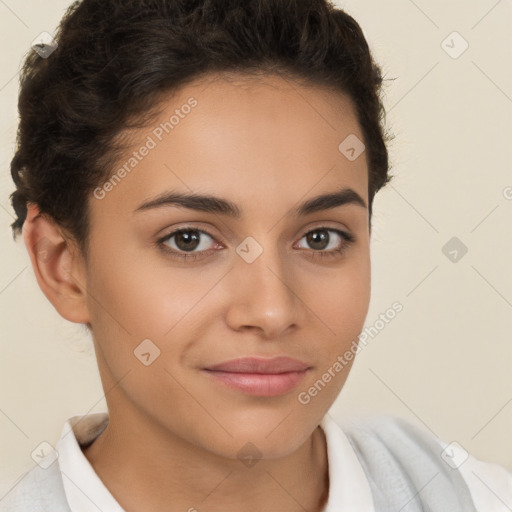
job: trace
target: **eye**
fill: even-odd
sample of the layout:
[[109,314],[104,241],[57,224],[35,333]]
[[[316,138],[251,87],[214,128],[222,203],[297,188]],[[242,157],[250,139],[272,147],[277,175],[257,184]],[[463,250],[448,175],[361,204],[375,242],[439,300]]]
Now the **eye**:
[[[213,252],[223,247],[215,239],[212,235],[201,229],[184,227],[174,231],[158,240],[157,245],[164,251],[172,256],[186,260],[194,260],[208,256]],[[312,257],[341,257],[351,244],[355,241],[355,237],[351,233],[336,229],[322,226],[309,231],[300,240],[305,240],[312,250],[308,251]],[[305,247],[298,247],[302,249]]]
[[[337,229],[325,227],[319,227],[306,233],[301,239],[301,240],[305,239],[307,244],[314,249],[312,252],[312,257],[332,257],[341,256],[355,240],[355,237],[350,233]],[[335,236],[328,234],[333,232]]]
[[[183,228],[173,232],[158,240],[158,244],[166,251],[177,257],[187,259],[195,259],[201,254],[207,253],[211,252],[208,248],[208,243],[204,243],[204,240],[202,240],[205,236],[211,240],[215,240],[210,234],[203,230],[188,228]],[[200,254],[196,254],[192,252],[199,248],[196,252]]]

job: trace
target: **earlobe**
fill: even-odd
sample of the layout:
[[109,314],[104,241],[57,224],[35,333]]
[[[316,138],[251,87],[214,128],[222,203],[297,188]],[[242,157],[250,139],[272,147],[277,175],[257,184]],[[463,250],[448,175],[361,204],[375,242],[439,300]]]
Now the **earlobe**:
[[27,206],[27,216],[23,225],[23,238],[40,288],[62,317],[72,322],[79,323],[86,323],[90,321],[87,306],[87,295],[85,275],[82,262],[74,245],[62,235],[62,231],[56,224],[41,214],[37,205],[30,202]]

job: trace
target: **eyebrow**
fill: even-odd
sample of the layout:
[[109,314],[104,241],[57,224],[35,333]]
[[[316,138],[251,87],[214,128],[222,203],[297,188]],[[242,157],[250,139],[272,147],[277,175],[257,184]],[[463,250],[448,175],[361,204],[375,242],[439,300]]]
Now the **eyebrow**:
[[[152,209],[171,206],[175,206],[203,212],[226,215],[238,219],[242,217],[242,210],[234,203],[223,198],[210,195],[204,195],[193,193],[167,192],[147,201],[136,208],[135,212],[146,211]],[[361,206],[366,209],[367,205],[361,196],[351,188],[344,188],[335,192],[319,195],[307,200],[291,210],[290,215],[298,217],[302,217],[317,212],[332,209],[340,206],[352,204]]]

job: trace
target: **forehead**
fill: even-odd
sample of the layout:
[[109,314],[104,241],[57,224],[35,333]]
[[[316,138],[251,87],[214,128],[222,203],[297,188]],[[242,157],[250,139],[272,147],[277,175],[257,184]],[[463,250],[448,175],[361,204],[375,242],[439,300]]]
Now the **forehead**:
[[102,206],[134,212],[141,202],[169,190],[204,193],[229,197],[234,201],[261,209],[262,204],[287,201],[291,204],[303,197],[348,186],[354,189],[367,201],[367,169],[365,152],[351,162],[340,149],[340,144],[349,137],[363,138],[352,100],[340,92],[312,85],[305,86],[288,78],[272,75],[257,77],[230,75],[215,75],[195,81],[166,96],[162,96],[158,114],[147,127],[128,133],[134,145],[114,167],[112,177],[124,167],[123,177],[110,187]]

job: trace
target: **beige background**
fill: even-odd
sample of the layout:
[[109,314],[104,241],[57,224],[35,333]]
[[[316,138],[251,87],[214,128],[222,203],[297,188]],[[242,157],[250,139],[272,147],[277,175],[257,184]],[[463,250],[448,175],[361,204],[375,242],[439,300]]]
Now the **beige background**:
[[[389,124],[396,137],[390,148],[395,180],[376,196],[372,248],[372,301],[366,325],[371,326],[397,300],[404,310],[386,324],[359,354],[352,373],[331,414],[340,420],[348,413],[385,412],[399,415],[427,428],[446,442],[457,441],[477,458],[502,464],[512,471],[512,271],[512,198],[512,4],[510,0],[437,1],[415,0],[352,0],[339,3],[362,25],[376,57],[389,79],[385,99]],[[69,323],[58,316],[37,285],[22,239],[13,243],[9,227],[13,215],[8,198],[13,189],[8,166],[13,154],[17,121],[18,73],[23,55],[42,31],[53,33],[70,0],[6,0],[0,2],[0,37],[3,50],[0,71],[0,208],[2,263],[0,268],[1,342],[0,371],[0,478],[12,483],[35,463],[29,455],[43,440],[55,445],[65,421],[69,416],[106,410],[91,343],[80,325]],[[455,236],[469,249],[464,256],[454,263],[441,250]],[[450,57],[462,48],[463,40],[450,34],[456,30],[470,47],[457,58]]]

